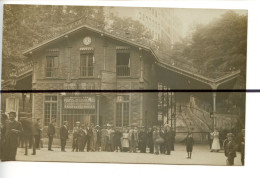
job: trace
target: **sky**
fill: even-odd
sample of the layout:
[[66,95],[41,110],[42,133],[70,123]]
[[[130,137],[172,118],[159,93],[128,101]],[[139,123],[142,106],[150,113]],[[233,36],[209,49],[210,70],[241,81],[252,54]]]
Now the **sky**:
[[[178,18],[179,18],[183,25],[182,36],[184,36],[188,33],[191,26],[197,24],[207,24],[213,20],[222,17],[220,16],[230,10],[226,9],[198,9],[180,8],[176,8],[175,10],[174,8],[175,14]],[[247,10],[232,10],[239,14],[247,14]]]

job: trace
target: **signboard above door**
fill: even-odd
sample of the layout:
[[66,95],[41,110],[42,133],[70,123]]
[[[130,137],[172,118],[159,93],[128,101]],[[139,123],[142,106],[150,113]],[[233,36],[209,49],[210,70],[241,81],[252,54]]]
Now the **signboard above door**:
[[70,96],[68,97],[64,97],[64,109],[95,109],[95,96],[78,96],[80,97],[74,96]]

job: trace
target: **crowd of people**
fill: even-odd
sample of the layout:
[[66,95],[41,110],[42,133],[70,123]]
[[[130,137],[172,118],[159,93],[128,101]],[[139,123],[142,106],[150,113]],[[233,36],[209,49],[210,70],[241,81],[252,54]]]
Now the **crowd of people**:
[[[161,154],[165,154],[170,155],[172,149],[174,151],[174,133],[169,124],[162,127],[156,127],[150,128],[146,131],[144,126],[140,127],[135,126],[127,127],[121,128],[123,129],[115,128],[109,124],[105,125],[102,129],[99,125],[94,126],[93,124],[89,125],[85,125],[80,123],[81,122],[76,122],[76,125],[73,129],[72,136],[73,134],[72,143],[72,151],[79,152],[85,152],[83,151],[92,152],[96,151],[121,152],[131,152],[135,153],[138,151],[145,154],[148,147],[150,153]],[[68,124],[65,120],[60,130],[61,146],[61,151],[65,151],[66,141],[68,138]],[[48,150],[52,152],[52,148],[51,148],[53,136],[55,134],[54,119],[50,124],[48,128],[48,132],[49,142]]]
[[[105,125],[102,129],[99,125],[94,126],[93,124],[87,125],[81,124],[80,122],[76,122],[72,132],[72,152],[98,152],[102,151],[111,152],[125,152],[138,153],[136,152],[144,153],[148,152],[152,154],[163,154],[170,155],[174,149],[175,137],[175,133],[168,124],[160,127],[158,126],[154,126],[146,129],[144,126],[139,127],[135,126],[120,128],[116,128],[109,124]],[[19,145],[25,148],[25,155],[28,155],[28,144],[33,150],[32,155],[36,155],[36,149],[41,147],[41,137],[42,131],[40,119],[37,119],[34,123],[32,119],[20,118],[18,122],[15,120],[16,116],[16,112],[10,112],[8,116],[2,113],[1,116],[1,127],[0,160],[14,161],[16,156],[17,148]],[[214,131],[210,133],[210,148],[211,152],[219,152],[222,146],[223,146],[225,156],[227,157],[226,164],[229,165],[234,165],[234,160],[237,151],[241,151],[241,162],[244,166],[245,132],[244,128],[241,133],[235,137],[234,133],[227,133],[226,138],[220,141],[219,136],[220,134],[216,128]],[[68,122],[64,121],[62,126],[60,127],[59,132],[61,151],[65,152],[66,145],[69,135]],[[48,150],[53,152],[52,147],[53,139],[56,134],[55,119],[52,119],[47,129],[48,141]],[[188,133],[187,137],[183,140],[186,144],[187,158],[191,159],[193,149],[194,141],[192,133]]]

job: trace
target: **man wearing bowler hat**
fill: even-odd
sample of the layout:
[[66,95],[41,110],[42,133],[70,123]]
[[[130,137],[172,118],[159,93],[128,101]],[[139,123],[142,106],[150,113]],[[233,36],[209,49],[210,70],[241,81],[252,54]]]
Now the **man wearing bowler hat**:
[[230,166],[234,165],[234,159],[236,156],[236,152],[237,146],[233,138],[235,136],[231,133],[228,133],[227,135],[227,139],[225,140],[223,146],[224,144],[225,156],[227,157],[227,161],[226,162],[228,166]]
[[18,136],[23,130],[22,126],[20,122],[15,120],[16,116],[16,112],[15,111],[11,111],[10,113],[9,111],[9,119],[6,124],[6,134],[5,132],[6,143],[5,158],[9,161],[15,161],[16,153],[17,153],[18,141]]

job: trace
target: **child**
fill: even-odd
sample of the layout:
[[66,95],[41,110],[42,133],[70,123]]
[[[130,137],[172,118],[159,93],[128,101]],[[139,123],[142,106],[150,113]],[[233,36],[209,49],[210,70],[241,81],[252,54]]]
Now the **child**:
[[188,154],[188,157],[186,158],[191,159],[191,157],[194,141],[192,135],[192,133],[188,133],[188,136],[186,138],[186,150]]

